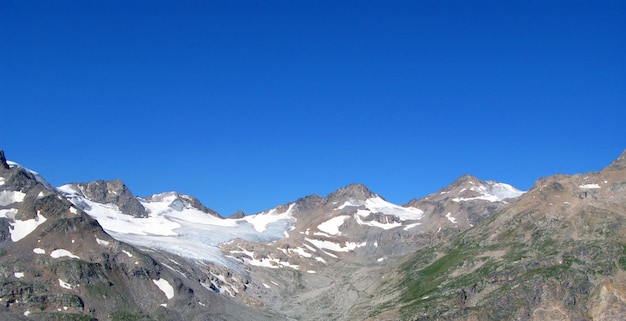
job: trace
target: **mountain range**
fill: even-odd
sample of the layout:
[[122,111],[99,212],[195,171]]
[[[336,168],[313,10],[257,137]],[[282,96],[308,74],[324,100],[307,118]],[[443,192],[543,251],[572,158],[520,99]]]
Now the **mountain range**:
[[309,195],[254,215],[239,214],[225,218],[192,196],[172,191],[143,197],[136,196],[121,180],[71,183],[54,188],[37,172],[7,160],[0,150],[0,320],[10,320],[623,320],[626,310],[626,151],[602,171],[575,175],[556,175],[540,179],[526,192],[509,185],[465,175],[432,194],[398,206],[360,184],[347,185],[326,196]]

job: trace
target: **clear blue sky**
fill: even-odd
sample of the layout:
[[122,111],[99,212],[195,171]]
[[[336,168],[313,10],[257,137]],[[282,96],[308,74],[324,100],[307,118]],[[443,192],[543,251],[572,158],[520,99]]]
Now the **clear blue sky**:
[[359,182],[393,202],[402,204],[434,192],[464,173],[512,184],[521,189],[530,188],[537,178],[553,174],[597,171],[615,159],[626,147],[626,1],[488,1],[39,1],[5,0],[0,3],[0,146],[10,159],[38,171],[53,184],[120,178],[139,196],[173,190],[196,196],[206,205],[226,216],[241,208],[250,215],[313,193],[324,195],[350,183]]

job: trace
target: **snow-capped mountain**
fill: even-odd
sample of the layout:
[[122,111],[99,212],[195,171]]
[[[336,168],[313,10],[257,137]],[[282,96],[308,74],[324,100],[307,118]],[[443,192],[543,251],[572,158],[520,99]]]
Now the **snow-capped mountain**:
[[[224,218],[191,196],[171,191],[138,198],[121,180],[66,184],[55,189],[42,176],[6,159],[0,152],[0,280],[4,286],[0,291],[0,317],[46,319],[55,313],[104,319],[139,318],[194,320],[221,318],[232,320],[296,319],[303,320],[399,319],[412,318],[423,308],[422,301],[436,300],[446,318],[458,318],[448,312],[455,303],[492,311],[480,301],[490,302],[490,290],[504,281],[510,291],[522,286],[510,283],[513,274],[526,281],[526,270],[567,263],[570,269],[575,256],[578,270],[596,249],[581,243],[574,247],[572,237],[582,237],[586,243],[604,240],[622,226],[625,173],[624,154],[602,172],[570,176],[562,175],[540,179],[530,191],[524,192],[509,185],[465,175],[435,193],[403,205],[393,204],[361,184],[351,184],[325,196],[310,195],[253,215]],[[568,281],[591,294],[591,283],[578,283],[575,272]],[[619,271],[626,269],[626,259],[611,251]],[[613,251],[621,245],[609,239],[601,248]],[[537,262],[527,259],[542,256],[550,260]],[[508,265],[506,277],[496,267]],[[616,286],[626,288],[619,279],[610,279]],[[626,305],[603,305],[609,311]],[[447,298],[460,290],[460,300]],[[473,315],[470,310],[459,310],[460,315]],[[502,302],[503,311],[516,311]],[[553,248],[550,242],[561,242],[560,248]],[[575,305],[562,311],[580,311]],[[613,275],[608,265],[602,274]],[[534,292],[543,287],[535,280]],[[610,300],[600,293],[597,300]],[[459,283],[468,288],[454,288]],[[557,302],[547,297],[544,302]]]

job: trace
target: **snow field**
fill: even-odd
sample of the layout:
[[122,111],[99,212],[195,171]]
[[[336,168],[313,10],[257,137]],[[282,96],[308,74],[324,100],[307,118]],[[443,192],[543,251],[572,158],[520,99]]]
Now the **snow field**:
[[157,279],[159,280],[152,279],[153,283],[165,294],[168,300],[173,298],[174,296],[174,289],[168,281],[162,278]]

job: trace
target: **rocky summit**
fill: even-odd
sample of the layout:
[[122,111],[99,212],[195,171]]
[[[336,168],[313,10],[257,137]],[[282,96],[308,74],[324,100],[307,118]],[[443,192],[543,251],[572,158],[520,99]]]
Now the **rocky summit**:
[[0,152],[0,320],[623,320],[626,310],[626,151],[600,172],[539,178],[531,189],[523,192],[510,185],[465,175],[430,195],[395,205],[361,184],[349,184],[326,196],[310,195],[250,216],[240,212],[226,219],[194,197],[176,192],[165,192],[139,198],[121,180],[72,183],[53,188],[40,174],[9,160]]

